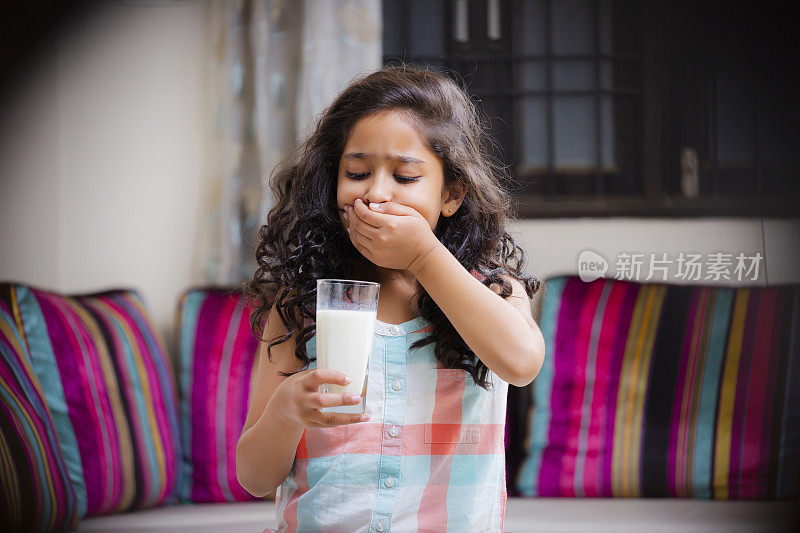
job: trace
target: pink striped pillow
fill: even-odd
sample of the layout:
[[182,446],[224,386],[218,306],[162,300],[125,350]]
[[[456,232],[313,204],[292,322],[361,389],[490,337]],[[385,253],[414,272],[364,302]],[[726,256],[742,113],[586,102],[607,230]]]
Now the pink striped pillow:
[[800,451],[800,285],[758,287],[687,286],[606,279],[584,282],[574,276],[559,276],[547,281],[540,324],[548,348],[543,368],[533,384],[534,403],[527,441],[527,456],[516,481],[523,496],[572,497],[667,497],[716,499],[797,500],[799,491]]
[[179,466],[177,458],[179,446],[174,380],[163,343],[147,317],[141,298],[133,291],[111,291],[99,294],[71,297],[13,284],[8,292],[10,308],[19,316],[37,376],[42,383],[46,401],[52,413],[65,457],[80,457],[79,461],[68,461],[69,475],[77,489],[79,517],[119,512],[173,502]]
[[136,482],[136,491],[133,508],[140,509],[176,502],[180,463],[180,430],[177,418],[177,388],[167,349],[138,294],[130,291],[112,291],[77,298],[96,320],[112,353],[117,377],[123,393],[121,397],[128,419],[135,452],[134,459]]
[[[7,304],[0,299],[0,522],[6,531],[56,531],[76,528],[78,519],[78,511],[76,494],[68,475],[65,459],[62,455],[52,418],[44,400],[42,387],[33,370],[27,347]],[[5,284],[0,290],[9,287]]]
[[257,341],[250,328],[250,310],[244,305],[241,293],[219,289],[196,289],[187,291],[180,297],[178,322],[180,326],[179,353],[179,370],[184,469],[179,491],[181,501],[204,502],[245,501],[256,499],[242,488],[237,480],[235,464],[235,449],[246,417],[251,378],[255,376]]

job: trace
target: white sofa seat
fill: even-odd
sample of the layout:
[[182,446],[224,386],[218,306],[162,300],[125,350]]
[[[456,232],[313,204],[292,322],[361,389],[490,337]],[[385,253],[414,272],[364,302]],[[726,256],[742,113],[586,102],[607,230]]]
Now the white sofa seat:
[[[714,501],[679,499],[579,499],[557,498],[508,498],[504,531],[511,533],[626,533],[675,533],[717,533],[790,532],[797,531],[797,502]],[[260,502],[186,505],[177,505],[136,512],[88,518],[80,523],[78,531],[95,531],[137,533],[192,533],[209,532],[232,533],[260,533],[267,527],[276,528],[275,501]]]

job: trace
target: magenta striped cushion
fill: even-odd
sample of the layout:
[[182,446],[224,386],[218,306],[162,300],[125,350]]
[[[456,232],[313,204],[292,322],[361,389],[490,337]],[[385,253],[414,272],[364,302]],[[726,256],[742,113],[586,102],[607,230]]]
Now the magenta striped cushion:
[[238,483],[235,464],[235,450],[246,417],[251,379],[255,379],[257,341],[250,328],[250,312],[239,292],[220,289],[194,289],[184,293],[180,298],[178,322],[180,326],[179,370],[184,467],[180,490],[180,500],[200,503],[255,500]]
[[140,297],[132,291],[111,291],[100,294],[70,297],[12,284],[6,292],[11,307],[19,315],[37,375],[43,385],[46,401],[53,415],[65,457],[78,457],[77,461],[68,461],[69,474],[78,493],[79,517],[118,512],[172,502],[174,498],[179,465],[178,456],[179,445],[174,382],[163,343],[147,317]]
[[6,302],[0,300],[0,523],[5,531],[21,532],[36,531],[51,532],[76,527],[78,519],[77,501],[58,442],[52,418],[45,402],[41,386],[33,370],[28,350]]
[[166,347],[137,293],[129,291],[113,291],[95,295],[84,296],[76,298],[91,314],[98,323],[113,356],[116,374],[123,392],[121,397],[128,419],[135,452],[134,473],[136,477],[136,491],[133,507],[137,509],[147,508],[176,502],[180,465],[180,432],[177,416],[177,387]]
[[515,484],[522,495],[560,496],[683,497],[726,499],[797,499],[800,476],[800,287],[744,288],[706,287],[647,284],[601,279],[587,284],[575,277],[560,277],[547,281],[540,324],[548,347],[544,367],[534,382],[534,408],[529,430],[527,456]]

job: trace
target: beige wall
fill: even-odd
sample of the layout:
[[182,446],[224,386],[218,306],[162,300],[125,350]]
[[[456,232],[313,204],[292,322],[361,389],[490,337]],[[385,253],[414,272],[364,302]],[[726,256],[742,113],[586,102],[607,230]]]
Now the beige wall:
[[[719,284],[771,285],[800,282],[800,219],[720,218],[685,219],[576,218],[572,219],[528,220],[515,222],[508,231],[529,255],[528,270],[543,278],[559,274],[578,273],[577,259],[582,250],[589,249],[598,252],[609,262],[608,278],[616,273],[615,265],[618,253],[645,253],[643,267],[649,263],[650,252],[672,261],[665,280],[678,283],[698,283],[677,277],[677,258],[679,254],[699,253],[703,255],[702,264],[708,264],[708,254],[723,253],[737,255],[743,252],[748,258],[760,252],[764,258],[757,279],[745,278],[738,282],[730,268],[731,280],[719,279]],[[699,283],[716,283],[712,278],[706,279],[707,274],[704,269]],[[640,280],[647,280],[644,268]]]
[[25,82],[25,90],[5,103],[0,127],[0,227],[5,228],[0,243],[0,279],[20,281],[62,291],[91,291],[120,286],[140,289],[169,342],[178,292],[199,280],[192,279],[193,250],[201,200],[203,129],[205,122],[202,108],[204,16],[202,3],[193,3],[151,6],[114,3],[94,13],[92,19],[69,34]]
[[[98,12],[85,28],[73,32],[26,83],[25,91],[5,104],[0,129],[0,277],[62,291],[92,291],[122,286],[141,290],[161,329],[172,342],[176,299],[181,290],[201,281],[194,275],[195,232],[200,214],[205,167],[203,155],[205,118],[203,104],[204,65],[202,56],[205,26],[202,2],[147,5],[116,3]],[[514,223],[510,231],[532,256],[528,270],[542,277],[576,271],[577,255],[586,247],[602,253],[611,263],[620,251],[669,253],[688,252],[766,252],[769,283],[800,282],[800,220],[765,220],[762,233],[761,219],[612,219],[533,220]]]
[[[791,283],[800,283],[800,219],[720,218],[686,219],[577,218],[571,219],[529,220],[512,223],[509,233],[528,255],[527,270],[542,279],[563,274],[579,274],[578,258],[583,250],[591,250],[602,256],[608,263],[607,278],[630,273],[618,268],[619,254],[643,254],[639,281],[648,281],[651,252],[656,258],[668,260],[666,277],[654,271],[649,281],[658,282],[665,281],[683,284],[705,284],[761,286]],[[698,280],[678,277],[677,258],[682,254],[701,254],[701,270]],[[736,279],[735,259],[741,252],[747,259],[760,253],[763,258],[757,275],[741,275],[741,281]],[[714,275],[708,268],[716,253],[731,254],[731,265],[721,270],[728,272],[730,279]],[[535,296],[535,306],[543,292]]]

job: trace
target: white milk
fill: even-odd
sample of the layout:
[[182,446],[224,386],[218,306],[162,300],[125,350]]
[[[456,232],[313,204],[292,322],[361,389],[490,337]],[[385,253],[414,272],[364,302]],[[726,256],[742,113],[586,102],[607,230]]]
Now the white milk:
[[361,395],[365,384],[367,367],[372,351],[373,337],[377,312],[341,310],[318,310],[316,314],[316,329],[317,369],[331,368],[342,372],[352,379],[351,384],[344,386],[327,384],[328,392],[346,392]]

